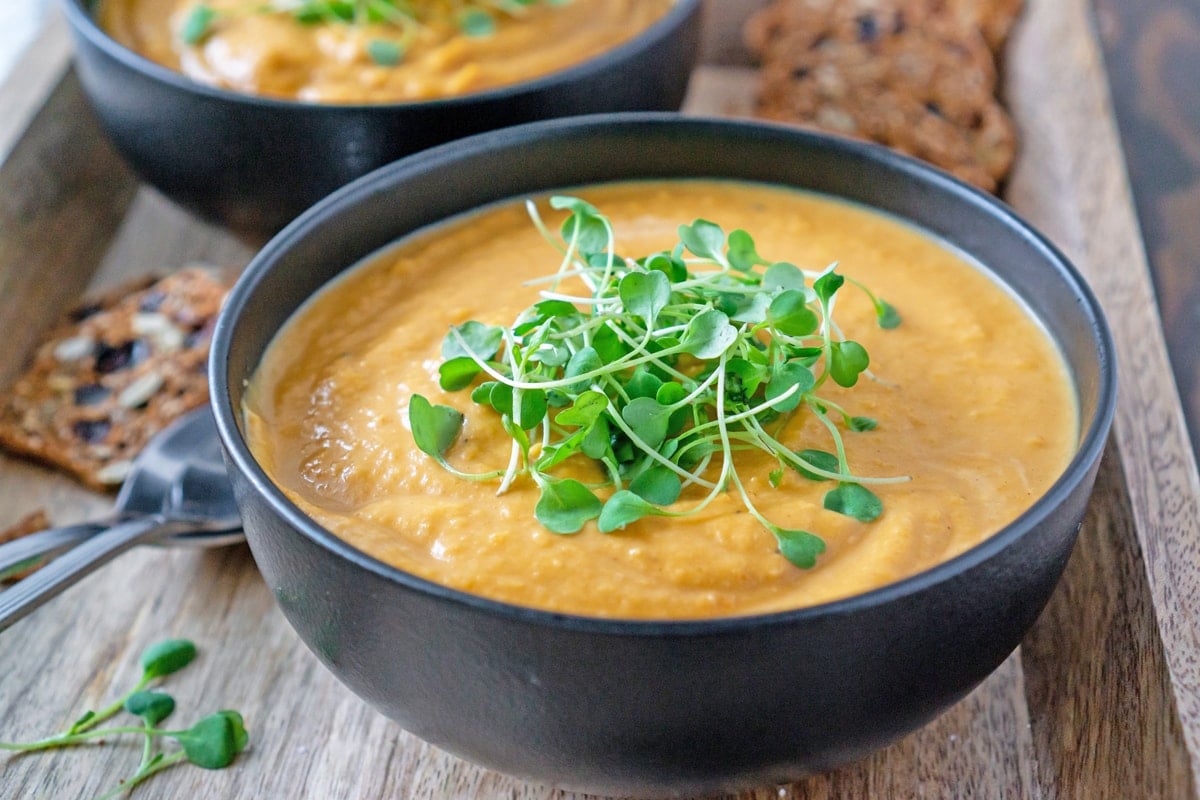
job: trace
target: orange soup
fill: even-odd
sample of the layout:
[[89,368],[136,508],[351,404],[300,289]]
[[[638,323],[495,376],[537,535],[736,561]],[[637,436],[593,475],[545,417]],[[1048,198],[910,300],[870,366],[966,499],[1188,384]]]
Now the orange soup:
[[[647,379],[625,369],[617,381],[580,367],[598,406],[623,407],[594,446],[622,463],[610,469],[580,452],[553,463],[556,449],[598,414],[548,392],[544,424],[529,424],[522,455],[511,423],[525,411],[498,413],[513,396],[483,386],[508,370],[502,339],[486,373],[459,375],[449,392],[443,365],[462,356],[463,332],[503,329],[528,337],[556,313],[560,328],[600,349],[604,320],[583,313],[611,306],[616,289],[590,309],[555,298],[579,295],[581,266],[547,243],[520,202],[490,208],[414,235],[329,285],[298,311],[272,343],[252,381],[244,408],[250,447],[269,474],[301,509],[339,536],[379,560],[448,586],[510,603],[584,615],[624,618],[706,618],[793,609],[855,595],[921,572],[978,544],[1027,509],[1061,474],[1078,444],[1076,398],[1056,346],[1016,299],[976,265],[917,229],[862,207],[799,191],[744,183],[677,181],[603,185],[573,191],[611,221],[616,252],[634,259],[666,250],[656,262],[592,260],[592,278],[606,269],[645,273],[620,280],[631,332],[660,315],[654,336],[621,345],[658,374]],[[574,533],[554,532],[577,500],[597,508],[652,468],[679,494],[625,525],[620,514],[585,518]],[[453,423],[453,443],[440,440],[448,470],[414,441],[413,420],[435,408]],[[715,228],[692,225],[689,249],[678,249],[681,222],[712,220],[728,235],[730,269],[699,263]],[[709,307],[686,300],[689,287],[709,279],[724,287]],[[543,342],[530,362],[545,372],[571,355]],[[536,205],[553,240],[565,215],[542,199]],[[594,503],[575,489],[546,503],[547,486],[566,487],[568,480],[586,488]],[[652,459],[629,447],[627,428],[660,452]],[[698,413],[695,407],[720,389],[723,411]],[[544,476],[505,469],[524,459],[547,467]],[[829,273],[846,279],[825,308],[819,297],[831,287]],[[766,300],[737,287],[756,283],[765,269]],[[718,354],[729,328],[745,336],[736,347]],[[704,279],[672,274],[669,262],[683,262]],[[794,412],[781,415],[785,401],[811,389]],[[803,474],[796,453],[828,474]],[[809,299],[816,316],[778,297]],[[678,436],[683,446],[657,445],[661,431]],[[755,441],[780,442],[786,454],[749,445]],[[466,480],[451,471],[493,474],[490,480]],[[684,454],[703,430],[709,445]],[[698,480],[670,478],[673,463]],[[707,326],[672,314],[705,314]],[[869,353],[868,367],[844,340]],[[755,421],[738,410],[758,403]],[[653,354],[683,352],[668,364]],[[674,409],[656,430],[656,412]],[[544,280],[562,267],[562,281]]]
[[646,29],[670,10],[674,0],[534,0],[530,2],[482,3],[465,0],[376,0],[370,3],[348,0],[248,3],[243,0],[101,0],[97,14],[100,25],[122,45],[207,85],[253,94],[326,103],[375,103],[428,100],[467,94],[530,80],[577,64],[615,47]]

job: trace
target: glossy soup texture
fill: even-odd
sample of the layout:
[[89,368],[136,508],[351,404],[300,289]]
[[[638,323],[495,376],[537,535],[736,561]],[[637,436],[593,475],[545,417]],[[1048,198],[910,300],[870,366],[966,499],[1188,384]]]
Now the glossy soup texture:
[[[534,79],[579,63],[615,47],[646,29],[670,10],[674,0],[577,0],[533,3],[517,16],[498,15],[495,31],[486,35],[466,35],[449,12],[423,26],[411,42],[397,25],[302,24],[286,13],[256,13],[257,6],[244,0],[202,0],[216,12],[209,34],[193,45],[186,43],[181,35],[199,0],[100,0],[98,16],[101,26],[122,45],[204,84],[250,94],[334,104],[428,100],[468,94]],[[397,64],[380,64],[371,54],[380,42],[401,46],[405,52]],[[413,6],[454,7],[448,0],[426,0]]]
[[[505,467],[511,444],[494,411],[473,404],[468,391],[443,392],[437,384],[441,342],[449,327],[471,319],[503,326],[538,297],[524,281],[554,272],[561,256],[540,237],[520,204],[510,204],[412,236],[389,252],[339,278],[296,313],[269,348],[248,392],[246,419],[251,448],[268,473],[299,507],[343,539],[379,559],[444,585],[516,604],[592,616],[627,618],[701,618],[769,612],[812,605],[881,587],[962,553],[1014,519],[1060,476],[1077,445],[1076,399],[1056,347],[1009,293],[957,254],[912,227],[861,207],[783,188],[717,182],[623,183],[577,191],[614,221],[618,251],[626,255],[647,254],[673,245],[678,224],[702,218],[752,233],[763,256],[817,270],[836,260],[842,273],[862,281],[898,308],[904,322],[892,331],[878,328],[869,301],[848,287],[839,296],[834,320],[868,348],[876,380],[861,379],[854,388],[822,387],[821,395],[879,423],[877,431],[842,433],[855,475],[912,477],[909,482],[872,487],[885,504],[882,516],[868,524],[823,509],[822,497],[831,487],[788,471],[778,489],[767,480],[777,462],[761,452],[736,453],[735,462],[756,506],[778,525],[817,532],[828,544],[814,569],[799,569],[780,556],[774,537],[746,512],[735,491],[723,494],[703,512],[687,518],[649,518],[607,535],[590,523],[577,535],[552,534],[533,518],[538,491],[526,478],[498,497],[495,483],[475,483],[452,476],[415,447],[408,426],[408,405],[414,392],[466,413],[465,428],[448,459],[462,469],[478,472]],[[781,437],[794,450],[830,447],[829,435],[811,414],[797,412]],[[676,507],[690,507],[705,491],[691,486]],[[602,479],[570,460],[564,465],[582,479]],[[558,219],[541,201],[546,219]]]

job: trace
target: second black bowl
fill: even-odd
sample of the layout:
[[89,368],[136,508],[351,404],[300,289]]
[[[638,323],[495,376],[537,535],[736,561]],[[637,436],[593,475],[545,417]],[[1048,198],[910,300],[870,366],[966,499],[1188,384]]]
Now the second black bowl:
[[623,45],[575,66],[544,77],[493,90],[435,101],[353,105],[328,105],[257,97],[203,86],[118,44],[92,19],[89,0],[63,0],[76,45],[76,66],[83,86],[104,129],[124,157],[140,175],[177,202],[251,236],[273,233],[320,198],[351,180],[400,157],[474,133],[540,119],[598,112],[672,110],[681,106],[699,46],[701,0],[678,0],[666,17]]

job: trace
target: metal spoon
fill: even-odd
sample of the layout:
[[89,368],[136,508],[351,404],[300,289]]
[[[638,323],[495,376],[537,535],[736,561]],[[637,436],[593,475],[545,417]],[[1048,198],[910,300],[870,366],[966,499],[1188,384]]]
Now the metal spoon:
[[203,407],[182,417],[150,441],[139,455],[119,493],[112,514],[107,520],[41,531],[0,547],[0,575],[30,561],[63,554],[34,574],[0,593],[0,632],[72,584],[134,545],[170,539],[170,543],[209,547],[230,544],[244,540],[240,519],[222,458],[212,413]]

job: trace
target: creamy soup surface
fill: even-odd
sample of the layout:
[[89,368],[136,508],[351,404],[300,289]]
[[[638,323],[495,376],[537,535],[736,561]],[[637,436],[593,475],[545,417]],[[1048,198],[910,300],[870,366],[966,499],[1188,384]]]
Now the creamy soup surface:
[[[469,390],[445,393],[437,384],[441,342],[449,327],[472,319],[503,326],[539,297],[524,281],[553,273],[561,257],[538,235],[521,204],[508,205],[410,237],[384,256],[341,277],[296,313],[269,348],[246,396],[246,420],[251,448],[273,479],[300,508],[345,540],[377,558],[447,586],[517,604],[585,615],[626,618],[704,618],[792,609],[854,595],[922,571],[969,549],[1018,516],[1060,476],[1077,444],[1076,399],[1060,357],[1044,332],[1009,294],[955,253],[907,225],[863,208],[809,194],[765,186],[705,181],[619,184],[577,190],[613,220],[619,253],[640,256],[674,245],[678,224],[702,218],[751,232],[763,256],[817,271],[837,260],[840,272],[863,282],[899,309],[904,323],[892,330],[880,330],[865,296],[846,287],[839,295],[834,320],[868,349],[876,380],[862,379],[850,390],[828,384],[819,394],[879,423],[874,432],[843,432],[851,469],[861,476],[910,476],[909,482],[871,487],[884,503],[883,516],[867,524],[822,508],[822,497],[832,487],[788,471],[778,489],[768,483],[776,460],[760,452],[737,452],[735,462],[756,506],[777,525],[815,532],[828,544],[814,568],[801,570],[780,556],[773,536],[747,513],[736,492],[726,492],[701,513],[687,518],[648,518],[606,535],[591,522],[577,535],[555,535],[532,516],[538,489],[526,477],[497,497],[495,483],[475,483],[452,476],[415,447],[408,425],[408,406],[414,392],[465,413],[465,428],[447,456],[462,469],[478,472],[505,467],[511,445],[494,410],[471,403]],[[792,418],[780,440],[795,450],[830,447],[829,434],[813,416],[801,411]],[[593,463],[565,462],[566,473],[593,482],[604,479]],[[692,506],[706,490],[689,486],[675,507]],[[541,202],[547,220],[559,218]]]
[[[427,19],[412,38],[397,25],[332,23],[302,24],[287,13],[260,13],[256,4],[240,0],[202,0],[214,13],[208,32],[192,45],[182,35],[201,0],[101,0],[97,11],[100,24],[118,42],[152,60],[179,71],[200,83],[246,93],[324,103],[371,103],[426,100],[467,94],[521,82],[567,68],[615,47],[646,29],[670,10],[674,0],[578,0],[533,3],[515,15],[496,14],[495,30],[485,35],[467,35],[455,20],[455,3],[444,0],[427,0],[410,4],[419,9],[446,7],[445,13]],[[397,54],[397,47],[404,52],[396,63],[380,63],[372,53]]]

